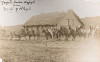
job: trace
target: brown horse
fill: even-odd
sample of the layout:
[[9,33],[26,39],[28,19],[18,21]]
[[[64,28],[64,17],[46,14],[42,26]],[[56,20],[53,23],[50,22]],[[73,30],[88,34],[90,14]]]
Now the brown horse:
[[30,40],[33,35],[35,40],[36,35],[34,30],[32,28],[32,30],[27,32],[27,34],[29,37]]
[[57,31],[58,35],[58,37],[59,39],[64,36],[66,37],[66,41],[67,39],[68,41],[71,36],[73,41],[74,39],[75,41],[76,35],[76,31],[69,26],[68,30],[67,28],[63,26],[64,27],[62,27]]
[[65,36],[67,41],[70,35],[69,31],[66,27],[62,27],[57,31],[59,40],[60,38]]
[[72,40],[74,41],[76,37],[76,31],[74,29],[70,28],[69,27],[70,33],[70,38],[72,35]]
[[52,40],[52,36],[51,33],[47,30],[49,29],[44,29],[43,28],[42,33],[44,33],[46,37],[46,40],[48,40],[49,36]]

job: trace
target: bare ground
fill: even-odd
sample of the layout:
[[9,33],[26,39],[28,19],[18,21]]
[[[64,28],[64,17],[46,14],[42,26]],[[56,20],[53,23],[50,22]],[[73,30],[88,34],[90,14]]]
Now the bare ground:
[[76,39],[76,41],[71,41],[59,40],[61,41],[57,40],[45,40],[41,39],[43,40],[27,40],[19,41],[13,40],[15,41],[5,40],[0,40],[0,56],[3,60],[3,62],[100,62],[98,58],[100,58],[99,54],[100,52],[100,45],[99,40],[89,39]]

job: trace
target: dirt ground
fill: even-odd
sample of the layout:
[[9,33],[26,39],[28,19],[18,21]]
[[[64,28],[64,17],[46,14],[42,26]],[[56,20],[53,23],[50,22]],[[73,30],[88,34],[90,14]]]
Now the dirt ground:
[[100,62],[100,45],[99,41],[100,41],[99,39],[94,40],[96,39],[86,39],[80,38],[82,39],[77,39],[74,41],[56,40],[44,40],[46,39],[38,40],[24,40],[20,41],[14,40],[15,41],[7,40],[0,40],[0,58],[2,58],[3,62]]

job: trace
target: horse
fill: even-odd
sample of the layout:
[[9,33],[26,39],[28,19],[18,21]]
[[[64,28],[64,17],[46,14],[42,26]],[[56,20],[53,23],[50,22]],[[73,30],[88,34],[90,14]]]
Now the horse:
[[68,40],[69,36],[70,38],[70,33],[68,29],[65,27],[60,27],[62,28],[58,29],[57,34],[58,32],[58,36],[59,40],[60,38],[65,36],[67,38],[64,40]]
[[76,37],[76,31],[74,29],[70,28],[70,36],[72,36],[72,40],[74,41]]
[[83,26],[79,26],[81,27],[77,27],[76,30],[76,36],[81,37],[83,36],[82,30],[83,28]]
[[13,40],[15,36],[16,37],[19,38],[20,41],[22,37],[23,37],[27,40],[26,38],[27,34],[25,30],[23,29],[22,29],[18,32],[11,32],[10,35],[10,39]]
[[54,37],[54,29],[53,28],[49,28],[48,31],[51,35],[51,39],[55,38]]
[[89,37],[94,38],[98,29],[100,28],[96,27],[92,27],[90,26],[89,30],[87,31],[87,35],[88,39]]
[[34,30],[32,28],[32,30],[27,32],[27,34],[29,37],[30,40],[33,35],[35,40],[36,35]]
[[54,39],[58,39],[58,31],[56,27],[55,29],[54,27],[53,32],[52,34]]
[[95,36],[100,38],[100,29],[99,26],[95,33]]
[[91,32],[92,34],[90,27],[86,32],[86,36],[88,39],[91,35]]
[[62,28],[58,29],[57,34],[58,32],[59,38],[64,36],[65,34],[65,28],[64,27],[60,27]]
[[86,38],[87,36],[87,32],[85,28],[83,28],[79,31],[81,31],[81,37]]
[[46,40],[48,40],[48,36],[49,38],[49,35],[52,40],[52,36],[51,33],[47,30],[49,29],[44,29],[43,28],[42,33],[44,33],[46,37]]
[[91,31],[92,38],[94,38],[96,34],[96,31],[99,29],[95,27],[95,29],[94,27]]

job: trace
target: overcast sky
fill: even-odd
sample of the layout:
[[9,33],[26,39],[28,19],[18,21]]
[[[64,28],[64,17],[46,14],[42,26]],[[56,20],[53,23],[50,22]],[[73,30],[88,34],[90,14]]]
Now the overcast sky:
[[5,26],[9,26],[14,25],[23,24],[30,18],[34,15],[40,14],[43,13],[58,12],[64,12],[62,11],[67,12],[68,9],[73,9],[76,14],[81,18],[87,17],[91,17],[100,16],[100,0],[36,0],[34,4],[31,6],[31,10],[27,12],[11,12],[3,11],[3,8],[1,4],[0,7],[0,25]]

